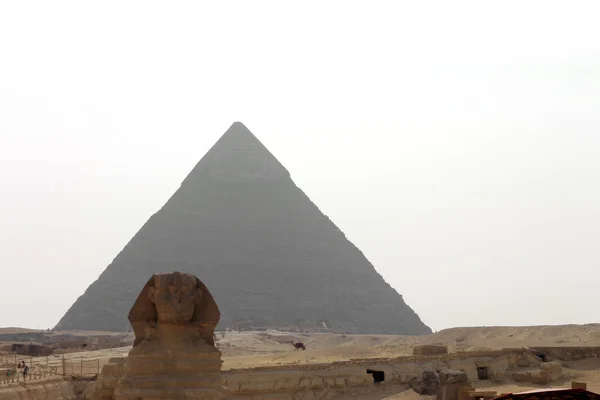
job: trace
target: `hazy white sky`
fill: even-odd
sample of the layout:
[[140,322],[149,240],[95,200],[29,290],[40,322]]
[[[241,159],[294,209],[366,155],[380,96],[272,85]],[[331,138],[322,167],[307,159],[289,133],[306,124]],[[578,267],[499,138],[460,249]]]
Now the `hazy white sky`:
[[372,261],[376,268],[432,329],[470,325],[556,324],[598,322],[591,306],[600,303],[600,251],[600,23],[600,3],[593,1],[413,2],[387,1],[271,1],[142,1],[5,1],[0,6],[0,326],[52,327],[148,219],[172,195],[188,172],[233,121],[243,121],[290,171],[294,180]]

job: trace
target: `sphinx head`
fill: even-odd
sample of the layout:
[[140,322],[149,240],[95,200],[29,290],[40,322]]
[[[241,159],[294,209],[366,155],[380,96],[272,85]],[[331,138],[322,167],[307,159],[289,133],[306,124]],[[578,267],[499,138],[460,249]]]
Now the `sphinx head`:
[[154,287],[150,290],[148,294],[150,302],[155,305],[157,313],[157,322],[169,324],[190,324],[195,310],[196,305],[202,301],[202,294],[201,290],[197,288],[197,278],[191,275],[175,272],[171,274],[162,274],[153,276],[154,282]]
[[220,313],[216,303],[205,285],[196,277],[190,274],[175,272],[163,274],[154,274],[145,285],[129,313],[129,318],[136,336],[136,341],[144,336],[144,330],[148,327],[154,327],[158,324],[189,325],[197,331],[207,343],[214,345],[213,336],[214,330],[220,319]]

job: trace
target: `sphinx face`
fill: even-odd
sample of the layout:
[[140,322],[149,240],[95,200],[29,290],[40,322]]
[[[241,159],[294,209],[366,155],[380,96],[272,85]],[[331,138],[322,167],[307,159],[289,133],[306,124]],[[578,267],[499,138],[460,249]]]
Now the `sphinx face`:
[[151,300],[155,304],[158,316],[158,322],[170,324],[189,324],[193,317],[196,301],[196,287],[197,283],[195,277],[187,274],[173,273],[174,274],[156,275],[154,279],[154,292],[151,296]]

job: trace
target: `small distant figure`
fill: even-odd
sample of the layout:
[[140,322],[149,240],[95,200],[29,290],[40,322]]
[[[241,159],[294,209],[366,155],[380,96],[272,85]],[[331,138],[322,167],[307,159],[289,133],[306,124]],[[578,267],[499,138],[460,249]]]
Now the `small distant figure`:
[[22,368],[22,362],[19,362],[17,368],[20,369]]
[[28,373],[29,367],[26,365],[24,365],[23,370],[23,376],[25,379]]
[[301,342],[294,343],[294,341],[291,341],[292,345],[295,347],[294,351],[302,350],[306,350],[306,349],[305,345]]

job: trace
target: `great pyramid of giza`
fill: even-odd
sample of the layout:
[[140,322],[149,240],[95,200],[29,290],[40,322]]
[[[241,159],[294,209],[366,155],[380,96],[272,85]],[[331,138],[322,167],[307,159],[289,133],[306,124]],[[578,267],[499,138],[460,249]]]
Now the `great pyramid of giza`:
[[164,206],[148,220],[100,276],[71,307],[56,326],[56,330],[82,330],[125,331],[129,326],[127,315],[141,288],[153,273],[179,271],[195,274],[206,284],[215,298],[222,313],[221,328],[242,322],[257,327],[288,327],[299,324],[312,324],[343,332],[419,335],[432,332],[396,291],[377,272],[361,251],[350,242],[336,225],[295,185],[286,169],[242,123],[235,122],[199,162]]

